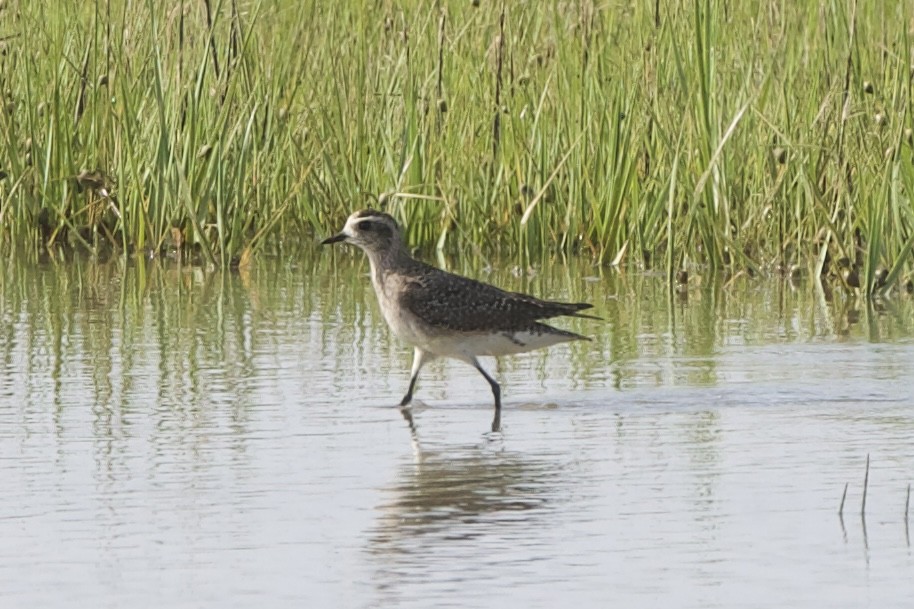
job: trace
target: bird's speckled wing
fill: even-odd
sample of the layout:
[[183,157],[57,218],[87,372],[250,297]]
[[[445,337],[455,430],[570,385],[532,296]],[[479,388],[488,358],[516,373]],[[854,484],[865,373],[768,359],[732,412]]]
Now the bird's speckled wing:
[[426,272],[414,275],[408,280],[400,297],[400,305],[430,325],[451,331],[472,332],[495,329],[507,331],[528,329],[538,320],[564,315],[581,316],[578,312],[593,306],[586,303],[566,303],[541,300],[531,296],[502,290],[494,286],[428,267]]

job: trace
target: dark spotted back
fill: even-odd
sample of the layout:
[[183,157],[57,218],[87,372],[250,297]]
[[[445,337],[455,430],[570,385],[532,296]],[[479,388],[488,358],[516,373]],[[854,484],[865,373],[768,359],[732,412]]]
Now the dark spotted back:
[[408,274],[409,278],[399,301],[402,306],[431,325],[453,331],[470,332],[494,329],[505,331],[517,331],[529,329],[538,320],[565,315],[583,317],[591,317],[577,313],[593,306],[586,303],[567,303],[541,300],[531,296],[502,290],[494,286],[439,270],[419,262]]

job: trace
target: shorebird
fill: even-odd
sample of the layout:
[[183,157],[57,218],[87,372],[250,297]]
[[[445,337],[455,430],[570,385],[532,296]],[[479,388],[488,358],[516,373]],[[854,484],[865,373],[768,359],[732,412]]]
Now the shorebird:
[[368,255],[371,278],[383,317],[394,334],[415,349],[408,389],[400,404],[404,408],[411,403],[419,372],[425,364],[438,357],[454,358],[472,365],[489,383],[494,397],[495,415],[492,425],[492,432],[500,431],[501,409],[500,386],[478,361],[479,356],[500,356],[520,353],[568,341],[591,340],[584,336],[544,324],[538,320],[562,316],[597,318],[580,312],[593,306],[587,303],[570,303],[542,300],[529,295],[506,291],[494,286],[436,268],[413,258],[404,245],[399,226],[391,215],[370,209],[352,213],[341,232],[322,241],[322,245],[344,242],[358,246]]

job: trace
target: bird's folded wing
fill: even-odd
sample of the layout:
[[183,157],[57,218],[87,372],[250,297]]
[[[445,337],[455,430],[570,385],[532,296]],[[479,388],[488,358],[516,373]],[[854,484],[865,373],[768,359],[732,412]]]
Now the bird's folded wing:
[[495,329],[504,330],[518,330],[525,329],[538,320],[563,315],[579,315],[577,311],[591,307],[584,303],[565,303],[546,301],[527,295],[505,291],[490,285],[457,275],[442,272],[411,279],[401,296],[401,306],[430,325],[444,329],[461,332],[471,332]]

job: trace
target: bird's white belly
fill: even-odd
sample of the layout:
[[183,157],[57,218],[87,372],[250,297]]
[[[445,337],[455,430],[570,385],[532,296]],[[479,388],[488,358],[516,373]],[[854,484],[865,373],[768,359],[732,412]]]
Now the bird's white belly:
[[521,353],[546,347],[562,342],[567,342],[570,338],[560,335],[544,333],[522,332],[502,332],[480,333],[460,333],[431,337],[425,349],[437,355],[447,357],[454,357],[461,359],[471,356],[500,356]]

